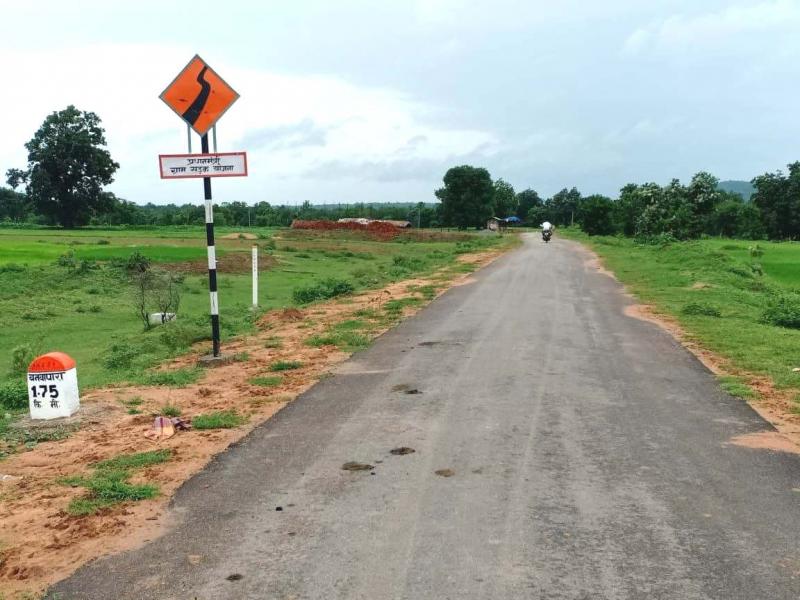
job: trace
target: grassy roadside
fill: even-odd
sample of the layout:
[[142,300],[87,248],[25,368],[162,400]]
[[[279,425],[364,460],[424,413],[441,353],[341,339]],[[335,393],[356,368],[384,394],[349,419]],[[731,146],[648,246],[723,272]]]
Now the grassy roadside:
[[[66,351],[78,361],[81,386],[91,387],[141,379],[141,371],[183,352],[193,343],[208,338],[208,300],[203,237],[187,238],[188,232],[169,232],[176,237],[144,237],[143,232],[131,231],[126,238],[120,231],[91,230],[80,237],[80,245],[72,245],[75,232],[35,231],[0,231],[0,275],[5,283],[0,291],[0,311],[5,325],[0,331],[0,348],[7,350],[0,358],[0,384],[20,379],[20,368],[15,368],[12,349],[27,344],[34,353],[55,350]],[[249,248],[254,243],[261,245],[262,260],[271,264],[261,277],[261,311],[306,304],[330,296],[325,282],[334,292],[359,292],[455,264],[459,255],[508,243],[510,238],[464,234],[380,241],[344,234],[337,235],[290,231],[258,230],[259,240],[222,240],[218,256],[237,254],[244,257],[236,270],[219,269],[220,306],[223,340],[252,331],[254,321],[259,315],[250,311]],[[190,265],[181,285],[182,297],[178,323],[143,333],[133,306],[132,289],[124,271],[113,266],[113,260],[128,256],[139,251],[156,264],[165,262],[175,269]],[[60,252],[72,252],[75,261],[68,263],[52,258]],[[25,262],[17,262],[22,249]]]
[[[35,434],[28,440],[9,430],[9,425],[27,409],[27,395],[23,375],[31,355],[59,349],[76,358],[82,391],[106,385],[129,384],[183,388],[198,380],[200,369],[189,367],[168,371],[150,370],[165,361],[188,351],[194,343],[209,339],[208,302],[205,259],[180,261],[169,243],[184,243],[186,232],[176,232],[176,237],[128,238],[117,232],[93,231],[78,247],[94,257],[52,263],[48,256],[29,255],[31,263],[14,263],[7,260],[19,242],[18,235],[0,235],[0,276],[5,284],[0,292],[0,314],[4,314],[4,326],[0,332],[0,402],[0,460],[22,443],[31,446],[48,439]],[[461,273],[472,266],[459,262],[460,255],[511,246],[518,242],[517,236],[488,236],[442,233],[404,236],[394,240],[377,240],[347,233],[263,230],[257,240],[230,239],[221,244],[220,256],[240,255],[244,259],[230,271],[220,270],[219,281],[223,343],[256,331],[255,324],[264,313],[274,309],[311,306],[320,301],[372,289],[437,272]],[[143,332],[132,303],[132,286],[124,268],[114,262],[121,250],[144,253],[154,263],[165,263],[185,274],[181,286],[182,297],[178,321]],[[334,346],[351,352],[370,343],[364,332],[334,329],[308,340],[308,346]],[[250,310],[249,248],[253,242],[260,244],[262,260],[270,266],[261,276],[260,310]],[[33,231],[37,239],[52,235],[43,246],[55,245],[64,251],[74,250],[61,231]],[[399,318],[407,299],[390,306]],[[139,413],[139,408],[130,406],[130,414]],[[193,252],[204,252],[203,248],[189,248]]]
[[560,231],[564,237],[585,243],[601,257],[604,263],[639,300],[654,307],[655,311],[674,318],[693,341],[724,359],[732,372],[744,376],[720,378],[724,388],[735,395],[750,399],[757,395],[745,384],[748,374],[767,376],[777,388],[793,396],[792,412],[800,413],[800,373],[792,370],[800,366],[800,328],[779,326],[774,323],[791,324],[800,306],[800,244],[711,239],[663,245],[640,245],[629,239],[613,237],[589,237],[577,230]]

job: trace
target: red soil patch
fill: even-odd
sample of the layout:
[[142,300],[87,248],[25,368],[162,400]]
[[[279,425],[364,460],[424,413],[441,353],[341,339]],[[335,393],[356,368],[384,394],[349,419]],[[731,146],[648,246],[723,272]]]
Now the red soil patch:
[[[229,273],[234,274],[251,273],[252,267],[252,258],[249,252],[234,251],[219,255],[216,259],[218,273]],[[198,275],[206,274],[208,270],[208,263],[207,258],[163,264],[163,268],[174,272]],[[272,255],[260,254],[258,260],[258,268],[259,272],[267,271],[275,267],[279,263]]]
[[800,446],[799,446],[777,432],[767,431],[741,435],[733,438],[729,441],[730,444],[755,449],[762,449],[796,454],[800,454]]

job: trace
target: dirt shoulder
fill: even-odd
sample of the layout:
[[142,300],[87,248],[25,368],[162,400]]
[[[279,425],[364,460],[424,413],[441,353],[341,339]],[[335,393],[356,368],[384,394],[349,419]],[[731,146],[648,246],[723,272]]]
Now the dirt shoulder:
[[[665,330],[693,354],[715,375],[736,377],[752,389],[757,399],[744,399],[764,419],[775,427],[779,436],[762,436],[757,439],[764,445],[766,439],[772,440],[768,447],[784,451],[788,444],[796,452],[800,452],[800,414],[792,412],[794,392],[777,388],[768,377],[738,369],[726,358],[707,349],[671,316],[658,311],[654,306],[638,303],[638,299],[626,289],[626,294],[635,303],[626,307],[625,314],[631,317],[653,323]],[[588,247],[578,242],[570,242],[585,255],[584,267],[588,270],[599,272],[621,283],[614,273],[607,269],[601,257]],[[751,438],[741,440],[741,446],[753,443]]]
[[[318,381],[351,354],[332,346],[309,346],[309,337],[329,332],[337,323],[361,321],[361,334],[374,339],[450,287],[469,282],[469,269],[485,266],[504,252],[496,250],[460,256],[457,268],[447,267],[425,277],[394,283],[384,288],[304,308],[272,311],[259,320],[258,333],[224,344],[223,353],[239,355],[240,360],[210,370],[195,384],[180,388],[124,386],[95,390],[82,397],[82,421],[78,429],[64,440],[43,443],[0,464],[0,599],[30,598],[96,557],[133,548],[168,532],[173,523],[167,520],[168,501],[181,484],[204,467],[212,457],[240,439]],[[173,454],[169,461],[138,471],[130,482],[156,484],[161,492],[157,499],[114,506],[92,516],[73,516],[66,511],[71,500],[85,493],[85,489],[65,486],[59,479],[91,473],[91,465],[124,454],[167,449]],[[237,428],[180,432],[160,442],[144,436],[165,404],[179,408],[182,416],[190,417],[214,411],[233,410],[247,417],[247,424]],[[195,364],[207,344],[165,366],[169,369]],[[273,373],[269,367],[279,361],[297,363],[293,369]],[[255,382],[256,378],[272,378],[269,387]],[[140,414],[128,414],[132,400]]]

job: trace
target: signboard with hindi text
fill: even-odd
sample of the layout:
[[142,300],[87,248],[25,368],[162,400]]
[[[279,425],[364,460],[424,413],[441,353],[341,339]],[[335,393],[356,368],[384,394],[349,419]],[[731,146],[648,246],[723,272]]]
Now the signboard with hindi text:
[[68,417],[74,414],[80,407],[79,393],[75,361],[69,356],[61,352],[52,352],[40,356],[34,359],[29,366],[27,376],[27,384],[31,419],[51,419]]
[[177,154],[159,155],[161,179],[199,178],[208,177],[242,177],[248,175],[246,152],[233,152],[231,153],[190,154]]

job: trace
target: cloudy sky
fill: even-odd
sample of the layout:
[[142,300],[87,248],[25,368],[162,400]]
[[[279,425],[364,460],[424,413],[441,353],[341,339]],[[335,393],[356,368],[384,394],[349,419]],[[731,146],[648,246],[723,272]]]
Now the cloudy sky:
[[219,151],[247,150],[251,177],[214,181],[215,201],[277,202],[431,201],[447,167],[459,164],[482,165],[520,190],[530,186],[547,196],[567,186],[614,196],[624,183],[688,178],[696,171],[709,170],[722,179],[747,179],[800,158],[800,80],[796,75],[800,43],[800,1],[642,0],[526,0],[336,0],[172,2],[91,0],[0,0],[0,60],[4,81],[1,103],[0,171],[25,165],[24,145],[48,113],[71,104],[97,112],[103,120],[112,156],[122,165],[110,190],[135,202],[202,202],[201,185],[196,181],[163,181],[158,178],[157,154],[185,151],[185,126],[157,97],[188,60],[197,52],[242,95],[218,126]]

